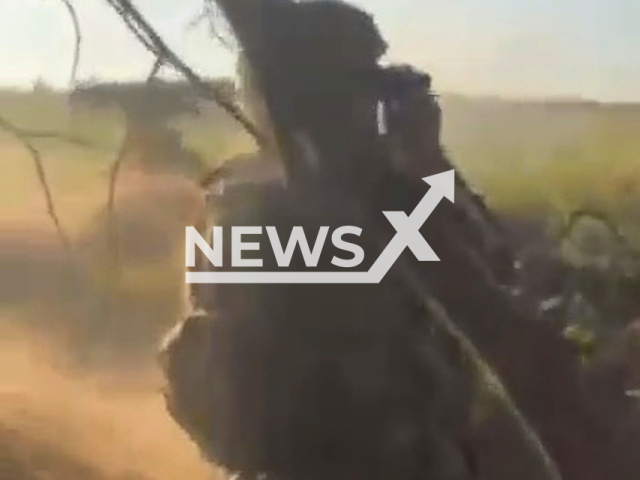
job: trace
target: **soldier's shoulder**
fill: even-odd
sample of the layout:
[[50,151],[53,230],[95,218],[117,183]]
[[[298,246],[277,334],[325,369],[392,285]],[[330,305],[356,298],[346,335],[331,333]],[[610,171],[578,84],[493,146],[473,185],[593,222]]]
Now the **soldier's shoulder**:
[[285,176],[283,167],[276,159],[260,152],[238,155],[223,162],[221,166],[210,172],[208,176],[202,182],[206,192],[206,199],[207,209],[210,213],[217,212],[239,211],[262,203],[261,199],[269,195],[274,191],[280,189],[284,183]]

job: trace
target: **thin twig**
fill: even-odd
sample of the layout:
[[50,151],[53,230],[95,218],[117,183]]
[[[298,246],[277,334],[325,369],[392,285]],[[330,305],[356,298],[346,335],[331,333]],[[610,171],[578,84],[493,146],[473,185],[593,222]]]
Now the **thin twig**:
[[75,44],[73,62],[70,77],[70,87],[72,90],[76,82],[78,67],[79,67],[81,51],[82,37],[80,24],[77,13],[74,6],[71,2],[71,0],[60,0],[65,6],[71,19],[73,25],[75,36]]
[[207,15],[207,11],[204,7],[191,21],[187,24],[186,29],[188,31],[198,26],[202,21],[206,19]]
[[625,251],[636,260],[640,260],[640,252],[629,240],[620,229],[616,223],[605,213],[601,211],[584,208],[571,212],[563,228],[557,237],[559,243],[563,243],[570,238],[580,221],[584,219],[591,219],[599,222],[603,224],[611,234],[621,249]]
[[156,77],[160,70],[164,65],[164,61],[161,57],[157,57],[154,62],[152,67],[147,77],[146,82],[148,84],[152,83],[153,81]]
[[265,143],[263,135],[257,128],[233,102],[228,99],[212,86],[206,82],[177,55],[174,51],[170,49],[160,36],[130,0],[105,0],[114,9],[123,20],[128,28],[145,47],[157,58],[162,58],[166,65],[170,65],[187,79],[196,89],[202,97],[214,101],[245,129],[260,146]]
[[70,135],[58,132],[42,130],[43,131],[35,130],[21,129],[21,133],[26,137],[30,139],[49,140],[58,140],[79,147],[96,147],[95,143],[74,135]]
[[[119,147],[117,154],[110,167],[107,207],[107,211],[108,245],[107,250],[114,264],[117,269],[118,258],[118,254],[115,241],[117,237],[115,219],[115,201],[117,184],[122,165],[128,152],[130,141],[130,136],[128,131]],[[157,57],[146,79],[146,85],[150,84],[156,77],[164,62],[160,57]],[[127,126],[128,130],[131,127]]]
[[71,251],[71,242],[68,235],[62,226],[56,210],[53,195],[48,183],[41,155],[31,142],[30,135],[4,118],[0,118],[0,128],[10,134],[23,145],[32,158],[42,190],[44,194],[47,206],[47,212],[55,227],[60,241],[63,247],[70,253]]
[[[110,262],[109,277],[107,282],[106,305],[106,311],[110,312],[114,297],[115,289],[118,281],[120,269],[119,264],[118,233],[116,218],[116,209],[115,205],[117,184],[122,167],[130,146],[130,133],[128,130],[120,145],[117,154],[110,167],[107,206],[107,237],[106,254]],[[153,82],[160,70],[164,64],[164,60],[157,56],[146,80],[147,85]],[[128,124],[127,129],[131,128]]]
[[119,174],[123,163],[129,148],[129,133],[127,133],[120,146],[117,154],[110,168],[107,207],[107,253],[112,263],[113,270],[117,275],[119,259],[119,254],[117,246],[117,227],[115,217],[115,206],[116,188]]
[[232,52],[235,50],[232,42],[221,33],[216,23],[218,8],[213,0],[204,0],[202,9],[187,25],[186,29],[190,30],[196,27],[205,20],[208,22],[209,30],[210,35],[218,41],[223,47]]

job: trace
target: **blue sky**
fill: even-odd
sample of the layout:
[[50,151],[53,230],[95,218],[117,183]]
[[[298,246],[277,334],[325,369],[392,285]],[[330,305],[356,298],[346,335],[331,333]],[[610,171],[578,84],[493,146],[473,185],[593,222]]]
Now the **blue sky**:
[[[613,101],[640,101],[640,0],[354,0],[374,14],[391,46],[389,60],[410,62],[431,72],[438,91],[518,97],[568,96]],[[73,38],[69,20],[59,0],[0,0],[0,31],[4,37],[0,45],[0,85],[28,85],[39,77],[59,87],[66,84],[72,56]],[[102,0],[74,0],[83,25],[84,46],[79,78],[131,79],[144,77],[152,62],[150,56],[135,42]],[[204,28],[187,33],[184,27],[198,11],[201,0],[138,0],[137,3],[173,46],[198,70],[207,74],[228,74],[233,72],[233,56],[209,39]]]

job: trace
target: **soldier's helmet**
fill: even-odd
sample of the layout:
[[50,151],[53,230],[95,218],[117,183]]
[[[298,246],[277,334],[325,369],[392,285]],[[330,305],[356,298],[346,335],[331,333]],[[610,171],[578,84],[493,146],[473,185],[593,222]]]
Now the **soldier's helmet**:
[[[310,0],[297,3],[271,1],[265,4],[264,21],[269,34],[265,40],[269,45],[265,50],[270,57],[271,67],[276,66],[279,84],[292,100],[294,110],[306,111],[309,106],[307,102],[309,95],[315,98],[332,93],[357,91],[360,87],[361,73],[373,71],[388,48],[373,18],[367,13],[340,0]],[[256,123],[263,129],[267,129],[268,122],[264,104],[259,91],[256,74],[242,53],[239,59],[237,72],[240,80],[240,91],[243,102]]]
[[340,0],[312,0],[295,4],[290,40],[296,40],[289,44],[289,54],[298,61],[314,64],[322,68],[369,68],[375,65],[387,50],[387,45],[380,33],[371,15]]

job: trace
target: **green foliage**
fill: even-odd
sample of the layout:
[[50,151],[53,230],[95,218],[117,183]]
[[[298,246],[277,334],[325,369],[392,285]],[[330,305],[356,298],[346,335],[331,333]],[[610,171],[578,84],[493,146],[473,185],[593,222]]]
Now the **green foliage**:
[[605,212],[626,224],[634,223],[639,214],[640,168],[638,162],[640,155],[640,105],[607,106],[590,103],[573,103],[513,102],[498,100],[475,100],[446,96],[443,102],[445,143],[454,159],[487,196],[489,203],[499,209],[518,212],[537,211],[557,211],[566,215],[577,209],[592,208]]

